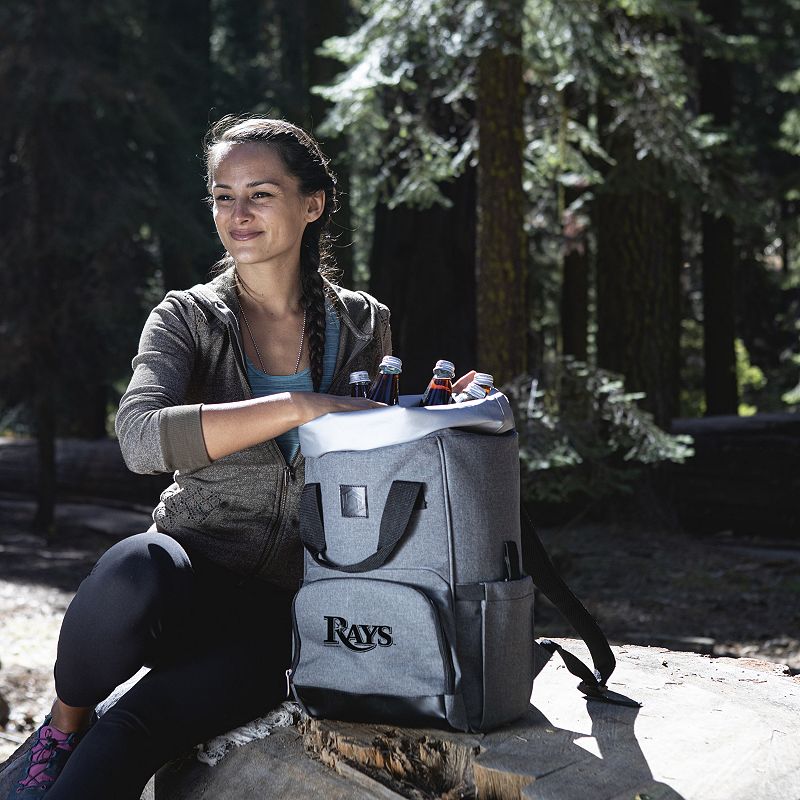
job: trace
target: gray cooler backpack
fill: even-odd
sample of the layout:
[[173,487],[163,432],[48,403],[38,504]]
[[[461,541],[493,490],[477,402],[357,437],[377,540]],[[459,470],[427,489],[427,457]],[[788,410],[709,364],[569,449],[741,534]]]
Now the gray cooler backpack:
[[[413,407],[419,397],[401,397],[402,407],[329,415],[300,427],[300,442],[306,461],[300,525],[305,552],[304,581],[293,602],[294,639],[291,678],[293,694],[311,716],[419,727],[448,727],[463,731],[486,731],[518,718],[528,710],[533,679],[552,653],[558,651],[586,695],[612,702],[633,702],[605,688],[616,663],[607,641],[593,619],[558,577],[520,505],[518,445],[508,400],[494,391],[488,398],[464,404],[427,408]],[[588,643],[595,666],[594,672],[554,642],[533,640],[534,580]],[[520,557],[522,525],[532,550],[533,576],[523,574]]]

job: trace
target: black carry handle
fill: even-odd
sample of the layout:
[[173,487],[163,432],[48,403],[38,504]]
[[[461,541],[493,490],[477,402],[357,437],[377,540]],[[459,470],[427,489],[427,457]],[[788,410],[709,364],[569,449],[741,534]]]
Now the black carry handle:
[[379,568],[390,558],[408,528],[409,522],[423,484],[419,482],[403,481],[398,480],[393,482],[389,491],[380,524],[378,544],[375,552],[361,561],[354,564],[346,565],[337,564],[329,560],[325,555],[327,547],[321,509],[320,484],[306,484],[302,492],[300,508],[300,537],[303,544],[316,563],[324,567],[348,573],[360,573]]
[[539,672],[553,653],[558,652],[570,673],[580,678],[579,690],[589,697],[615,704],[638,707],[639,703],[623,695],[607,690],[606,682],[615,669],[616,661],[606,638],[598,624],[558,574],[536,532],[526,509],[520,505],[522,530],[533,548],[531,571],[533,582],[556,607],[585,642],[589,649],[595,669],[591,669],[573,655],[556,643],[546,639],[535,642],[535,675]]

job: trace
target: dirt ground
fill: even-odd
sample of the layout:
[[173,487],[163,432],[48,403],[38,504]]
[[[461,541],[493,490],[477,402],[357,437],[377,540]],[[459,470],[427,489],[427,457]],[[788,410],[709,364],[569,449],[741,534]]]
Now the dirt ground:
[[[612,643],[651,644],[718,655],[758,657],[783,664],[795,674],[800,673],[800,545],[787,542],[735,539],[725,535],[702,538],[619,525],[585,523],[539,531],[563,577],[596,617]],[[57,532],[51,545],[29,532],[33,504],[9,498],[0,499],[0,695],[8,704],[8,721],[0,729],[0,762],[4,761],[38,724],[52,701],[52,668],[61,618],[80,580],[88,573],[99,554],[120,537],[145,529],[149,521],[146,513],[87,505],[67,505],[59,507]],[[572,634],[545,600],[537,606],[537,636]]]

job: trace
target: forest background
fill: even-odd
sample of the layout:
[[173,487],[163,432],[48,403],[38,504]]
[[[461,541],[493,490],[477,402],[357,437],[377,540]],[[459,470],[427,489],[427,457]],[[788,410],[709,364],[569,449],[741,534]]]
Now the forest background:
[[332,160],[344,195],[335,221],[342,284],[370,291],[391,307],[395,353],[404,359],[403,392],[421,392],[438,357],[491,372],[516,403],[526,496],[543,507],[581,507],[636,487],[651,464],[692,462],[693,444],[676,419],[787,414],[800,409],[800,103],[800,0],[449,0],[171,0],[107,0],[77,9],[66,0],[6,0],[0,9],[0,237],[0,432],[38,439],[38,527],[50,529],[56,500],[56,441],[113,436],[113,419],[146,314],[169,290],[202,282],[221,254],[206,202],[200,142],[209,123],[231,112],[285,117],[313,131]]

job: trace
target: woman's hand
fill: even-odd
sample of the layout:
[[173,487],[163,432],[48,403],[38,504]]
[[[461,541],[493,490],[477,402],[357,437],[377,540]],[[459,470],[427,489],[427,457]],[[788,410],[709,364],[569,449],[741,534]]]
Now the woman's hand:
[[462,392],[466,387],[474,378],[477,373],[475,369],[470,371],[458,379],[457,381],[453,382],[452,389],[454,394]]
[[336,412],[359,411],[383,407],[385,404],[364,398],[354,398],[347,396],[341,396],[308,392],[291,393],[293,403],[297,409],[298,417],[303,420],[297,424],[303,424],[325,414]]

